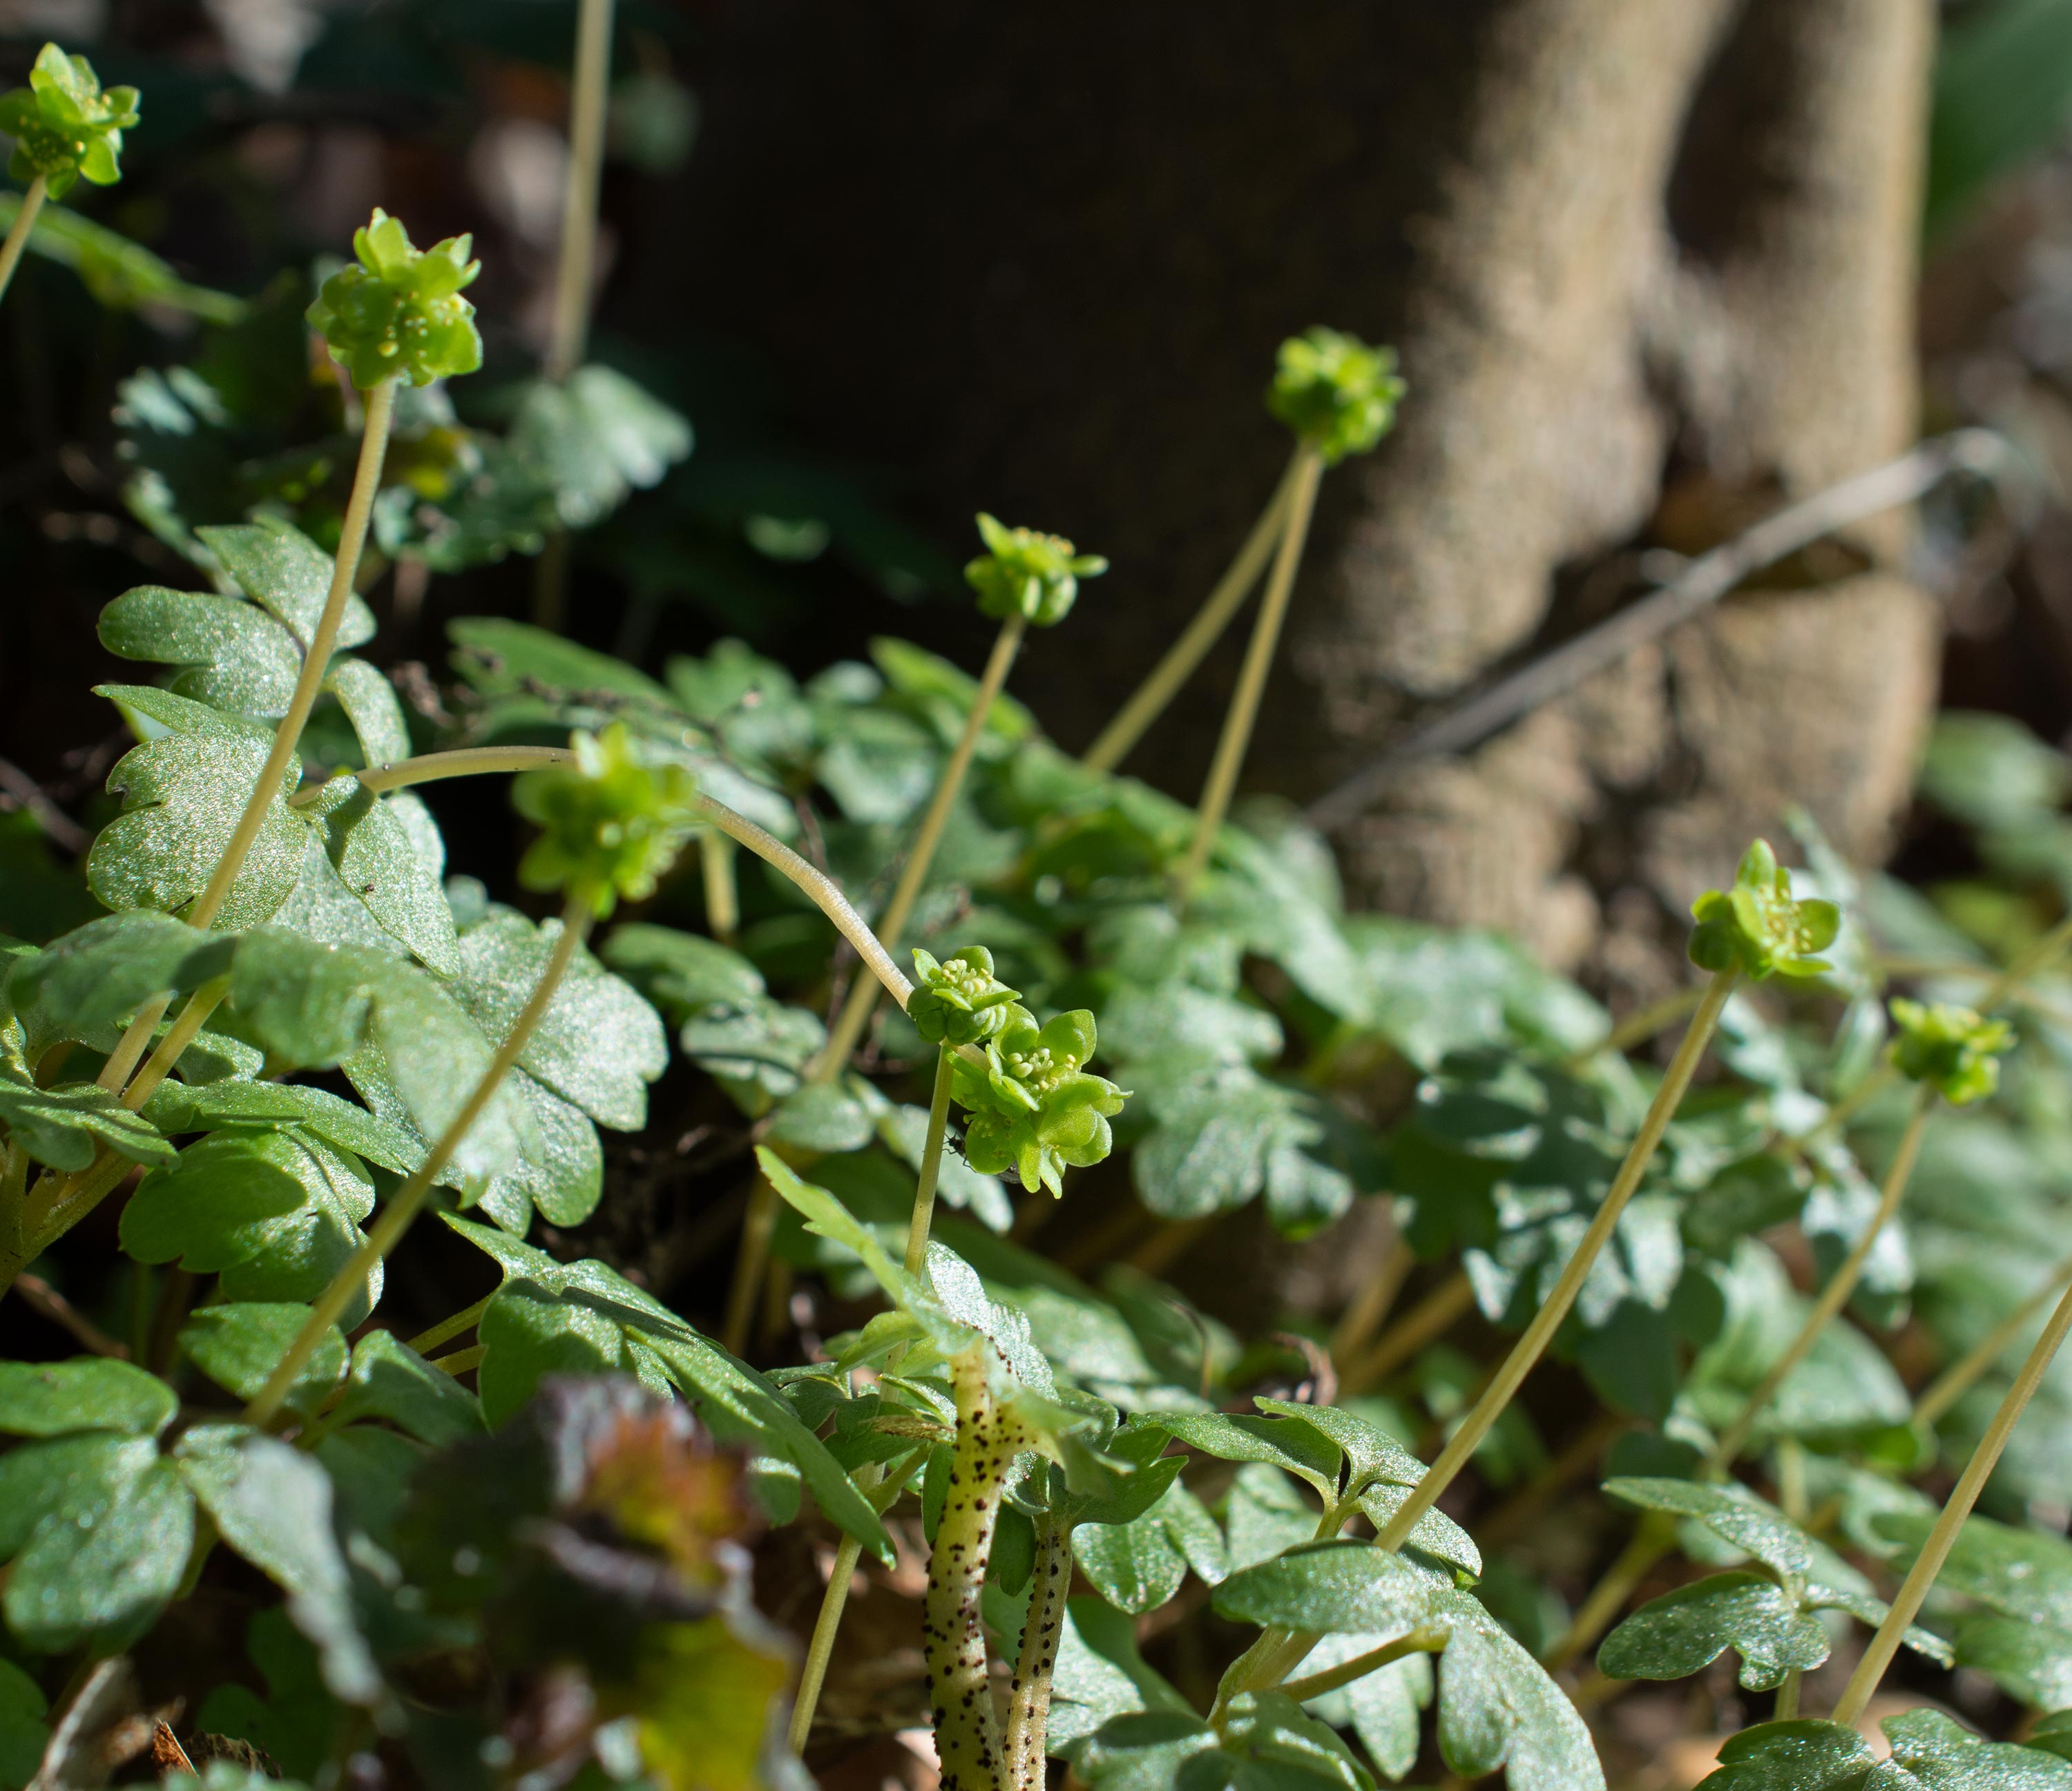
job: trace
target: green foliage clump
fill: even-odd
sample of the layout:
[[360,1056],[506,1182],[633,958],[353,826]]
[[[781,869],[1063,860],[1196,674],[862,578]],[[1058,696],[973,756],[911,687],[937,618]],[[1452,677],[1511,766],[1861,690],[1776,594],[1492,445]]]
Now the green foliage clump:
[[326,281],[306,314],[356,386],[365,391],[393,376],[418,387],[478,370],[483,360],[473,305],[458,295],[479,273],[480,262],[470,258],[471,236],[447,238],[422,251],[414,248],[402,223],[376,208],[369,224],[356,231],[353,243],[357,265],[349,264]]
[[44,45],[31,71],[29,86],[0,96],[0,130],[15,139],[8,171],[16,179],[43,179],[51,198],[62,198],[82,176],[94,185],[109,186],[118,181],[121,132],[138,123],[138,89],[127,85],[104,89],[87,58],[68,55],[53,43]]
[[1891,1049],[1894,1066],[1909,1079],[1932,1086],[1942,1098],[1954,1106],[1966,1106],[1991,1095],[1999,1086],[2000,1057],[2012,1047],[2013,1027],[2007,1021],[1987,1019],[1969,1008],[1947,1003],[1926,1004],[1897,997],[1890,1004],[1890,1013],[1899,1029]]
[[566,890],[602,917],[610,914],[621,898],[638,901],[650,896],[681,850],[694,825],[695,779],[682,765],[644,763],[623,725],[615,725],[594,735],[578,730],[571,738],[574,762],[527,770],[514,787],[513,799],[521,814],[543,829],[520,862],[519,875],[526,887],[543,891]]
[[1392,348],[1371,346],[1348,334],[1319,326],[1284,341],[1278,350],[1276,369],[1266,397],[1269,410],[1330,465],[1372,450],[1393,426],[1396,409],[1408,388],[1396,371],[1396,358]]
[[1002,622],[1018,616],[1031,626],[1048,627],[1064,620],[1075,602],[1079,579],[1099,576],[1108,569],[1104,557],[1078,553],[1071,540],[1022,528],[1008,528],[989,514],[980,513],[976,521],[988,551],[967,563],[964,576],[977,594],[982,614]]
[[1778,865],[1768,842],[1758,840],[1744,855],[1731,889],[1708,891],[1694,902],[1692,911],[1697,923],[1689,940],[1688,954],[1694,964],[1716,973],[1733,970],[1756,980],[1780,974],[1794,979],[1819,976],[1827,967],[1818,955],[1834,943],[1840,932],[1840,911],[1833,903],[1817,899],[1794,900],[1790,871]]
[[981,945],[962,948],[939,962],[924,949],[915,948],[914,958],[920,978],[906,1004],[906,1016],[925,1041],[955,1046],[981,1044],[996,1037],[1013,1021],[1021,1011],[1014,1006],[1020,993],[996,979],[992,953]]

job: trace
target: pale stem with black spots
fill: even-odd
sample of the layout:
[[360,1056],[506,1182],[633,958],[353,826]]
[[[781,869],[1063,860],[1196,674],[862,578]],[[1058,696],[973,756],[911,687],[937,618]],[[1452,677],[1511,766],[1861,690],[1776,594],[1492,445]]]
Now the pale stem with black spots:
[[1071,1578],[1071,1527],[1048,1514],[1037,1522],[1035,1551],[1029,1604],[1016,1668],[1010,1682],[1010,1700],[1005,1734],[1005,1791],[1043,1791],[1046,1781],[1047,1722],[1055,1666]]

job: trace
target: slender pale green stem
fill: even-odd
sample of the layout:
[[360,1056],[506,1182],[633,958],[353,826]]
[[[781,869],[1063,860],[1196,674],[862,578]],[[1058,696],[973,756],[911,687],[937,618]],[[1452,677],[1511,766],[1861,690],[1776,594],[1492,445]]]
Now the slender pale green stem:
[[15,220],[0,245],[0,297],[4,297],[28,242],[31,232],[47,197],[47,182],[40,174],[33,179],[23,195]]
[[[879,982],[903,1008],[913,986],[833,880],[767,832],[717,800],[700,794],[693,800],[697,817],[767,862],[803,891],[841,933]],[[574,762],[574,753],[564,748],[510,747],[458,750],[426,754],[351,774],[368,789],[384,791],[458,776],[524,770],[547,765]]]
[[397,1246],[425,1203],[435,1181],[496,1094],[533,1034],[592,924],[594,912],[586,898],[571,898],[564,909],[561,930],[538,983],[471,1094],[413,1173],[392,1194],[376,1222],[319,1296],[304,1325],[261,1390],[245,1409],[245,1423],[262,1427],[275,1417],[304,1367],[375,1267]]
[[113,1092],[121,1091],[150,1046],[150,1041],[171,1003],[172,995],[170,992],[146,1000],[125,1031],[97,1078],[97,1085]]
[[2059,1262],[2040,1285],[1966,1354],[1938,1377],[1920,1395],[1913,1411],[1914,1423],[1932,1427],[1995,1362],[2065,1284],[2072,1279],[2072,1256]]
[[1778,1689],[1772,1719],[1781,1722],[1796,1718],[1799,1707],[1802,1675],[1800,1669],[1793,1668],[1787,1670]]
[[1235,558],[1181,635],[1082,756],[1088,768],[1104,772],[1114,770],[1125,758],[1200,664],[1248,596],[1281,534],[1283,516],[1300,460],[1299,449]]
[[2072,1325],[2072,1289],[2061,1299],[2041,1337],[2029,1354],[1938,1519],[1889,1609],[1858,1663],[1833,1711],[1834,1720],[1850,1725],[1858,1719],[1901,1642],[1905,1630],[1914,1620],[2028,1403],[2034,1395]]
[[1366,1352],[1342,1369],[1340,1387],[1342,1398],[1366,1391],[1458,1321],[1474,1304],[1474,1285],[1465,1271],[1455,1271],[1437,1284],[1383,1333]]
[[434,1359],[430,1365],[450,1376],[455,1377],[479,1367],[487,1354],[486,1346],[478,1344]]
[[709,929],[713,939],[730,945],[738,930],[740,917],[734,861],[737,849],[732,840],[716,831],[706,831],[699,836],[701,873]]
[[572,85],[569,156],[564,186],[561,231],[555,285],[550,342],[543,366],[547,377],[557,383],[566,380],[582,360],[587,340],[594,273],[598,201],[608,107],[614,0],[580,0]]
[[1648,1571],[1674,1546],[1675,1524],[1659,1514],[1651,1513],[1642,1518],[1634,1534],[1577,1609],[1568,1629],[1551,1645],[1541,1659],[1550,1670],[1558,1670],[1594,1645]]
[[1186,900],[1205,865],[1235,788],[1277,645],[1306,539],[1322,467],[1322,457],[1313,446],[1305,446],[1298,454],[1291,472],[1278,551],[1198,808],[1194,838],[1176,882],[1181,901]]
[[[1026,631],[1026,620],[1018,614],[1002,624],[985,667],[971,710],[939,778],[878,925],[878,936],[895,951],[923,888],[942,835],[996,700],[1003,688]],[[816,1080],[829,1081],[843,1068],[870,1020],[879,992],[868,980],[857,980],[812,1072]]]
[[199,929],[210,926],[219,914],[273,801],[283,793],[282,786],[306,722],[322,688],[354,582],[379,485],[390,428],[396,384],[393,377],[378,383],[367,395],[361,444],[354,482],[342,528],[325,606],[305,651],[294,689],[247,805],[208,883],[187,914],[189,922]]
[[1576,1053],[1567,1062],[1569,1068],[1581,1068],[1601,1056],[1626,1054],[1693,1011],[1704,997],[1704,984],[1696,984],[1635,1011],[1614,1025],[1601,1041]]
[[1331,1358],[1342,1375],[1385,1321],[1416,1261],[1415,1253],[1400,1234],[1392,1243],[1386,1255],[1346,1308],[1334,1332],[1330,1347]]
[[1379,1646],[1333,1666],[1297,1679],[1286,1681],[1278,1688],[1281,1693],[1299,1703],[1347,1685],[1382,1667],[1415,1653],[1438,1652],[1445,1646],[1445,1638],[1416,1630],[1409,1635]]
[[1606,1197],[1549,1296],[1470,1414],[1430,1469],[1377,1536],[1379,1545],[1392,1551],[1400,1548],[1417,1521],[1453,1482],[1516,1393],[1564,1321],[1586,1277],[1639,1183],[1698,1066],[1735,981],[1734,971],[1716,973],[1667,1070]]
[[919,1173],[903,1263],[907,1273],[919,1275],[924,1265],[946,1136],[955,1058],[952,1048],[946,1044],[939,1048],[923,1157]]
[[495,1296],[487,1296],[408,1341],[405,1346],[421,1356],[428,1356],[430,1351],[478,1324]]
[[1767,1370],[1711,1451],[1706,1466],[1710,1475],[1721,1474],[1737,1459],[1756,1425],[1789,1375],[1804,1360],[1830,1322],[1841,1312],[1860,1283],[1864,1267],[1897,1213],[1919,1153],[1934,1101],[1934,1091],[1925,1083],[1918,1088],[1910,1117],[1887,1173],[1876,1210],[1840,1265],[1821,1291],[1790,1345]]
[[1004,1736],[1004,1760],[1000,1780],[1004,1791],[1046,1791],[1047,1727],[1054,1675],[1071,1575],[1071,1527],[1048,1514],[1037,1522],[1034,1562],[1029,1602],[1016,1668],[1010,1682],[1010,1700]]

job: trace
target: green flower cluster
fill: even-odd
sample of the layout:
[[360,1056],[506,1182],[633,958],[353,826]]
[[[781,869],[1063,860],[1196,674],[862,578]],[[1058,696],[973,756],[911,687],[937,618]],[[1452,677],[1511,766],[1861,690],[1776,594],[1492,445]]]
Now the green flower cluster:
[[49,197],[61,198],[82,175],[93,184],[107,186],[118,181],[121,131],[138,123],[138,90],[125,85],[104,89],[89,63],[82,56],[68,55],[55,43],[47,43],[36,58],[27,88],[17,88],[0,97],[0,129],[15,139],[8,171],[16,179],[43,179]]
[[483,351],[472,305],[458,294],[478,276],[480,263],[470,258],[471,236],[448,238],[421,252],[413,247],[402,224],[378,209],[353,238],[357,265],[348,265],[327,281],[306,312],[307,322],[324,336],[333,357],[364,391],[393,376],[421,387],[438,379],[472,372],[481,366]]
[[924,950],[916,948],[912,954],[920,977],[906,1004],[906,1015],[924,1041],[953,1047],[983,1043],[1000,1033],[1021,1009],[1013,1006],[1019,993],[995,979],[993,958],[986,947],[966,947],[940,963]]
[[1803,979],[1819,976],[1828,967],[1817,955],[1833,943],[1840,930],[1840,910],[1827,901],[1793,899],[1790,873],[1778,865],[1768,842],[1758,839],[1746,850],[1731,890],[1709,890],[1694,903],[1692,912],[1697,922],[1688,944],[1689,958],[1700,968],[1716,972],[1735,970],[1758,981],[1776,973]]
[[1104,1160],[1113,1146],[1108,1117],[1121,1111],[1125,1094],[1115,1084],[1083,1069],[1098,1045],[1095,1018],[1083,1008],[1059,1014],[1040,1029],[1026,1008],[1005,1006],[1005,1024],[985,1041],[984,1069],[960,1057],[953,1061],[952,1098],[970,1113],[964,1146],[968,1164],[983,1174],[998,1174],[1013,1167],[1026,1190],[1045,1188],[1060,1196],[1063,1168],[1090,1165]]
[[1901,1075],[1931,1086],[1951,1105],[1966,1105],[1990,1095],[1998,1087],[2000,1056],[2012,1045],[2012,1029],[2006,1021],[1987,1019],[1970,1008],[1948,1004],[1926,1004],[1897,998],[1889,1005],[1899,1033],[1891,1047],[1891,1060]]
[[980,513],[976,521],[989,552],[968,562],[964,577],[978,594],[980,612],[1002,622],[1018,614],[1033,626],[1050,626],[1063,620],[1074,605],[1080,578],[1099,576],[1108,569],[1108,561],[1101,556],[1077,554],[1071,540],[1022,528],[1009,529],[989,514]]
[[515,783],[512,799],[520,812],[543,829],[520,864],[519,879],[528,889],[565,890],[589,900],[599,918],[610,914],[621,896],[639,901],[652,894],[697,824],[693,809],[696,792],[691,773],[679,765],[648,766],[638,758],[625,725],[615,723],[598,737],[578,731],[570,740],[577,761],[526,772]]
[[1393,425],[1396,406],[1408,388],[1396,372],[1396,358],[1392,348],[1369,346],[1350,335],[1320,327],[1283,341],[1278,351],[1276,370],[1266,397],[1269,411],[1318,452],[1326,465],[1373,449]]

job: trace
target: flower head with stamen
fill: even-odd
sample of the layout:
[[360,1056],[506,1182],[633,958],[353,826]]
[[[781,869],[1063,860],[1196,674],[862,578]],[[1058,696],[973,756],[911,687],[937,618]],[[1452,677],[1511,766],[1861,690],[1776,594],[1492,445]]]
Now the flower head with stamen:
[[1893,1066],[1910,1079],[1931,1086],[1951,1105],[1967,1105],[1992,1095],[1999,1085],[2000,1058],[2013,1043],[2012,1028],[2006,1021],[1985,1018],[1971,1008],[1949,1004],[1926,1004],[1900,997],[1889,1004],[1899,1032],[1890,1049]]
[[1819,955],[1834,942],[1840,930],[1840,911],[1830,902],[1794,898],[1790,872],[1778,865],[1768,843],[1758,839],[1747,848],[1731,889],[1708,891],[1692,905],[1695,926],[1688,946],[1689,958],[1700,967],[1716,973],[1733,970],[1758,981],[1776,973],[1798,979],[1819,976],[1830,967]]
[[983,1073],[960,1058],[954,1068],[955,1099],[972,1112],[964,1143],[967,1159],[980,1173],[996,1174],[1013,1167],[1026,1190],[1046,1186],[1055,1195],[1062,1194],[1062,1172],[1066,1166],[1088,1166],[1105,1159],[1113,1145],[1108,1118],[1120,1111],[1126,1095],[1116,1085],[1083,1069],[1098,1046],[1093,1015],[1085,1009],[1062,1013],[1040,1028],[1026,1008],[1009,1007],[1006,1024],[985,1044],[986,1068]]
[[393,376],[421,387],[438,379],[472,372],[482,365],[482,346],[472,304],[458,295],[478,275],[481,263],[470,258],[471,236],[448,238],[421,252],[413,247],[401,222],[376,208],[369,224],[354,233],[356,261],[327,279],[306,315],[357,388],[365,390]]
[[87,58],[67,55],[56,43],[47,43],[36,58],[27,88],[15,89],[0,97],[0,129],[15,140],[8,172],[18,180],[41,177],[51,199],[61,198],[81,176],[97,186],[117,182],[122,131],[138,123],[139,90],[127,85],[104,89]]
[[1079,579],[1099,576],[1108,568],[1104,557],[1077,553],[1071,540],[1022,528],[1009,528],[989,515],[980,513],[976,521],[989,552],[968,562],[964,577],[977,594],[980,612],[1001,622],[1018,614],[1033,626],[1050,626],[1064,619],[1075,602]]
[[589,901],[600,918],[610,914],[620,897],[638,901],[652,894],[695,828],[695,785],[689,770],[676,764],[650,766],[637,757],[624,725],[616,723],[596,737],[579,731],[571,737],[576,762],[528,771],[516,781],[512,798],[520,813],[543,829],[520,864],[520,881],[529,889],[569,891]]
[[1396,372],[1396,356],[1388,347],[1371,347],[1353,335],[1321,327],[1285,340],[1279,347],[1276,374],[1266,396],[1269,411],[1318,452],[1326,465],[1372,450],[1393,426],[1396,407],[1407,388]]
[[992,955],[985,947],[966,947],[941,962],[919,947],[912,953],[919,977],[906,1008],[908,1017],[924,1041],[954,1046],[982,1043],[999,1033],[1011,1021],[1018,992],[996,980]]

